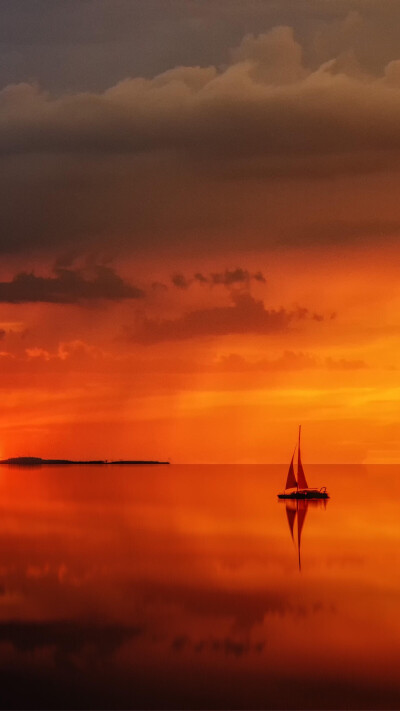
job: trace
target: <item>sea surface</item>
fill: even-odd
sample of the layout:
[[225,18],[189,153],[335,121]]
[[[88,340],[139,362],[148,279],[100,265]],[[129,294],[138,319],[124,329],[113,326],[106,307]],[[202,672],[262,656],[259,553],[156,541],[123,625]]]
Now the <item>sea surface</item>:
[[2,708],[157,709],[359,709],[400,708],[400,466],[310,466],[305,469],[311,486],[327,486],[332,498],[325,504],[289,508],[275,497],[284,485],[287,465],[218,465],[0,467],[0,701]]

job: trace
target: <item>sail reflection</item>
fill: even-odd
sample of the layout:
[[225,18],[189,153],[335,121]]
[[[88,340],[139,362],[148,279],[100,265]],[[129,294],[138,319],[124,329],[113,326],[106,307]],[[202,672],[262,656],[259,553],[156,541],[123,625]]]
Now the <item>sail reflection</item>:
[[[301,569],[301,538],[305,520],[307,513],[309,507],[313,508],[320,507],[326,508],[328,499],[315,500],[295,499],[286,499],[285,504],[286,514],[291,535],[293,541],[297,547],[299,572]],[[296,518],[297,520],[297,528],[296,525]]]

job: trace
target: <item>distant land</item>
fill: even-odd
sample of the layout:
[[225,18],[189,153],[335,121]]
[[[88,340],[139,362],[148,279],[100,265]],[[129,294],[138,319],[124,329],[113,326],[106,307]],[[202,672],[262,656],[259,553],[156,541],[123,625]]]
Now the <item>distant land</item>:
[[114,461],[102,460],[77,460],[77,461],[65,459],[45,459],[38,457],[16,457],[3,460],[0,460],[0,464],[23,466],[65,465],[144,465],[165,465],[170,463],[167,461],[145,460],[118,460]]

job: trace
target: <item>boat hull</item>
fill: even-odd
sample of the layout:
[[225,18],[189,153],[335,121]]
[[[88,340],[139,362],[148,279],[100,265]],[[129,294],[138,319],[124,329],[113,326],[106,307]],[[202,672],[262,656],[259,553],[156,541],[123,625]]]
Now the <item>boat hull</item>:
[[302,491],[294,492],[287,494],[284,493],[278,494],[278,498],[283,499],[308,499],[306,500],[315,499],[328,499],[329,497],[328,493],[316,490],[314,491]]

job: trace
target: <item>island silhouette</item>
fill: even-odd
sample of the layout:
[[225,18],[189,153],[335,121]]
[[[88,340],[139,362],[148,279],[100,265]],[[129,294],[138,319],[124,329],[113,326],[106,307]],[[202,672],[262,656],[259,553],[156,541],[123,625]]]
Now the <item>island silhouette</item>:
[[0,465],[32,466],[55,465],[165,465],[171,463],[168,461],[146,460],[80,460],[58,459],[44,459],[39,457],[23,456],[21,457],[14,457],[2,460],[0,460]]

